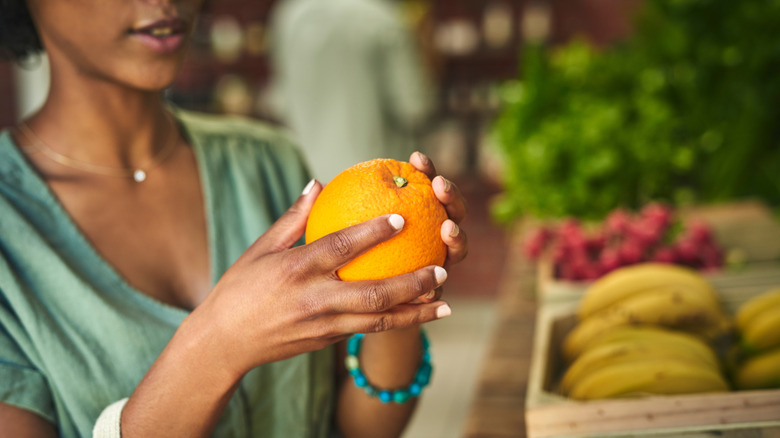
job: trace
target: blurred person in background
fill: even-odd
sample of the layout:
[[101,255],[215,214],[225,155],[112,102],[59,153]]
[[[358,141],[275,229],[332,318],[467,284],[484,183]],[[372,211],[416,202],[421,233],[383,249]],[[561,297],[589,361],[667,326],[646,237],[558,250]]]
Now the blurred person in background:
[[347,166],[378,157],[405,160],[416,147],[420,135],[432,113],[434,94],[426,64],[414,32],[404,20],[399,0],[280,0],[271,16],[271,56],[274,73],[275,102],[280,118],[292,129],[311,162],[313,175],[326,183]]
[[[413,381],[423,360],[420,324],[450,315],[449,305],[439,299],[447,271],[432,265],[409,274],[377,281],[341,282],[334,272],[358,254],[396,234],[404,226],[401,216],[387,214],[299,247],[308,214],[323,186],[309,175],[297,147],[273,128],[249,119],[197,114],[175,108],[164,101],[161,92],[177,74],[202,1],[11,0],[0,2],[0,55],[18,61],[45,49],[51,65],[51,89],[41,109],[0,135],[0,437],[80,437],[156,437],[244,436],[252,437],[400,436],[414,409],[416,397],[385,404],[347,379],[344,363],[345,341],[354,333],[364,333],[359,365],[374,386],[399,393]],[[467,213],[457,187],[440,177],[426,156],[415,152],[409,160],[432,178],[434,191],[451,216],[440,229],[449,254],[445,267],[462,259],[467,251],[466,236],[457,225]]]

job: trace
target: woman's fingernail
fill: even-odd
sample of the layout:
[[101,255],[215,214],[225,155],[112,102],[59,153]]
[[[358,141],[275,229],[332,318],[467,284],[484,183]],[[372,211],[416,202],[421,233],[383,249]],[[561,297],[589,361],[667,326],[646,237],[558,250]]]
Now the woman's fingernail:
[[402,216],[401,216],[397,214],[391,214],[388,219],[389,224],[396,230],[401,230],[403,227],[405,222]]
[[[451,187],[451,184],[447,179],[440,175],[438,175],[432,180],[432,184],[437,185],[446,193],[450,191]],[[436,182],[438,180],[441,182]]]
[[452,187],[452,183],[447,179],[443,177],[442,178],[444,182],[444,188],[445,192],[450,192]]
[[427,166],[430,162],[430,159],[424,154],[422,152],[416,151],[415,153],[417,154],[422,164]]
[[452,312],[450,307],[447,303],[436,308],[436,317],[440,319],[451,315]]
[[432,290],[423,297],[423,298],[428,299],[433,299],[435,297],[436,291],[434,290]]
[[448,275],[446,270],[442,267],[438,266],[435,266],[434,270],[435,274],[435,278],[437,282],[437,285],[441,285],[447,278]]
[[302,192],[302,196],[309,194],[312,189],[314,185],[316,180],[315,179],[311,179],[304,188]]
[[454,238],[458,236],[460,231],[459,228],[459,226],[453,222],[452,225],[452,227],[449,233],[449,236]]

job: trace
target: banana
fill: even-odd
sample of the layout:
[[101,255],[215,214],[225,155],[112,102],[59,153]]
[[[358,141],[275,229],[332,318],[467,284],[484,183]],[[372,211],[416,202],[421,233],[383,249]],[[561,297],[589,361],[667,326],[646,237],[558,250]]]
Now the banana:
[[780,388],[780,347],[746,360],[742,365],[737,368],[734,380],[736,388],[743,390]]
[[569,394],[572,399],[585,400],[653,394],[664,395],[728,391],[728,386],[720,371],[698,361],[690,361],[677,358],[648,358],[632,361],[615,363],[600,368],[582,378],[574,385]]
[[766,308],[751,319],[741,333],[742,337],[742,346],[749,352],[757,352],[775,348],[780,346],[780,305],[774,307]]
[[701,275],[697,271],[677,265],[658,263],[642,263],[621,268],[613,271],[597,280],[585,291],[578,309],[578,315],[580,319],[584,319],[630,296],[650,290],[673,285],[684,285],[709,296],[715,301],[717,301],[716,293],[710,283]]
[[668,329],[658,326],[643,325],[645,326],[621,326],[607,332],[602,335],[597,337],[583,347],[586,351],[603,345],[617,343],[634,342],[643,343],[647,342],[667,344],[673,344],[680,347],[698,351],[703,358],[708,358],[714,354],[713,349],[705,342],[701,338],[683,331]]
[[[682,334],[678,338],[665,332],[660,336],[654,333],[649,336],[638,336],[617,341],[602,343],[587,350],[575,360],[565,373],[560,383],[560,389],[563,394],[568,394],[575,385],[586,376],[603,367],[625,362],[665,358],[677,358],[682,360],[698,362],[715,370],[720,368],[719,362],[712,349],[703,342],[690,336]],[[656,329],[646,328],[651,333]],[[643,329],[634,329],[640,331]]]
[[707,295],[696,289],[675,285],[652,289],[627,297],[605,309],[581,321],[564,339],[562,350],[565,359],[571,361],[584,351],[588,344],[598,337],[617,327],[628,325],[653,325],[684,330],[692,333],[710,336],[715,336],[718,332],[727,328],[727,319],[718,304]]
[[740,330],[745,330],[752,320],[765,310],[776,307],[780,307],[780,287],[766,292],[756,296],[747,301],[738,308],[736,315],[736,324]]

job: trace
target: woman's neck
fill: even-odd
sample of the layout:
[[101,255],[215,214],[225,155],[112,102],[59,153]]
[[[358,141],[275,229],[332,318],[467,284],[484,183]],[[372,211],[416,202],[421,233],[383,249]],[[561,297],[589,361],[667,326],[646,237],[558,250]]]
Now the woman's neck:
[[130,168],[149,162],[173,136],[177,138],[176,127],[167,111],[160,93],[127,89],[114,84],[92,82],[91,86],[75,86],[71,83],[65,86],[53,79],[48,98],[40,110],[27,123],[39,140],[58,153],[79,161],[110,167]]

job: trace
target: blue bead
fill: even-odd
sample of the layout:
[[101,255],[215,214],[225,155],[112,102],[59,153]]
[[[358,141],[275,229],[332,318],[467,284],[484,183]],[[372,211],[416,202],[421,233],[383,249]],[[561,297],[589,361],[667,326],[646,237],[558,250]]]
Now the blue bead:
[[364,390],[366,394],[372,397],[377,397],[378,393],[378,390],[372,386],[370,385],[366,385],[368,386],[364,387]]
[[394,392],[393,397],[393,401],[400,404],[404,403],[409,399],[411,395],[409,391],[403,390],[398,390]]
[[419,396],[422,390],[422,386],[417,383],[412,383],[409,387],[409,393],[413,396]]
[[362,335],[355,335],[348,339],[347,346],[347,354],[357,356],[360,350],[362,338]]
[[384,390],[379,392],[379,398],[383,403],[387,403],[391,401],[393,397],[390,391]]
[[431,355],[429,352],[425,352],[423,355],[423,362],[428,363],[431,361]]
[[428,363],[423,363],[418,370],[416,374],[415,381],[420,384],[424,386],[428,384],[430,380],[431,370],[432,372],[432,366]]
[[356,385],[359,387],[364,387],[368,385],[368,382],[365,376],[361,373],[359,374],[354,376],[354,380]]
[[360,369],[358,368],[354,368],[348,370],[350,374],[354,377],[355,377],[362,374]]

